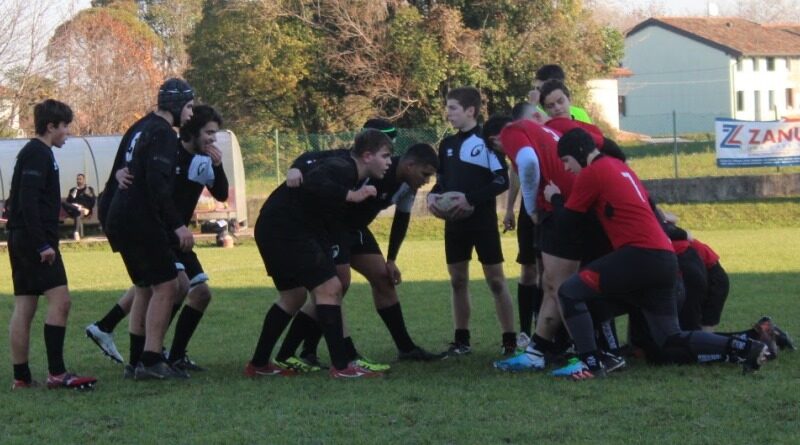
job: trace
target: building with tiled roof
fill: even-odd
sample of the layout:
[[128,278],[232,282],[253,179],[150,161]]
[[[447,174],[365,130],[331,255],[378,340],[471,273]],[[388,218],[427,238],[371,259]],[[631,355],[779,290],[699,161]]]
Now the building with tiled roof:
[[763,25],[740,18],[724,17],[654,17],[640,23],[626,32],[623,66],[632,71],[633,75],[620,80],[620,125],[623,130],[655,135],[672,134],[672,111],[677,114],[677,129],[679,133],[713,132],[714,117],[724,117],[748,120],[770,120],[800,113],[800,24]]

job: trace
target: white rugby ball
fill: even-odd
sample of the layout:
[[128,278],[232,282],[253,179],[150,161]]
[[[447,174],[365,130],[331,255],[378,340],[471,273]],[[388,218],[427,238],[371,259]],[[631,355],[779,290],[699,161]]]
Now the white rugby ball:
[[468,212],[462,215],[458,218],[454,218],[451,214],[456,204],[456,199],[465,195],[462,192],[453,191],[449,192],[442,193],[434,202],[434,205],[438,211],[444,215],[449,220],[462,219],[468,217],[472,212]]

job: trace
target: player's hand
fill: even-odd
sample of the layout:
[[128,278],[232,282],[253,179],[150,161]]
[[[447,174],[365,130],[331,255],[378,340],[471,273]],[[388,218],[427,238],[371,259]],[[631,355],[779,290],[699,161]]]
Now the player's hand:
[[369,198],[377,195],[377,191],[375,187],[371,185],[365,185],[358,189],[354,191],[352,190],[348,191],[346,199],[348,202],[359,203]]
[[127,167],[123,167],[125,168],[120,169],[115,173],[115,177],[118,183],[118,188],[122,190],[126,189],[132,184],[134,177],[129,171]]
[[174,230],[174,232],[178,238],[179,246],[182,251],[187,252],[191,250],[194,244],[194,238],[192,233],[186,226],[182,226]]
[[545,187],[543,191],[543,194],[547,202],[551,202],[551,200],[552,196],[556,194],[560,194],[560,190],[558,186],[556,186],[551,180]]
[[399,285],[402,281],[401,273],[395,262],[391,260],[386,262],[386,269],[390,280],[393,285]]
[[503,232],[511,231],[515,230],[516,224],[515,212],[512,210],[507,211],[503,220],[503,225],[504,229]]
[[220,149],[213,144],[209,144],[204,147],[204,151],[206,155],[207,155],[211,158],[213,166],[219,167],[222,163],[222,153]]
[[465,195],[461,194],[453,197],[452,202],[454,203],[451,211],[452,219],[457,220],[474,211],[474,206],[471,205],[466,198]]
[[41,254],[40,255],[41,263],[48,263],[46,264],[51,265],[54,263],[56,256],[55,250],[53,248],[49,248],[39,253]]
[[290,168],[287,173],[286,178],[286,185],[291,188],[295,188],[300,186],[303,181],[303,176],[300,170],[296,168]]
[[441,219],[445,219],[446,215],[442,214],[435,205],[436,202],[441,195],[436,193],[428,193],[426,200],[428,211],[436,217]]

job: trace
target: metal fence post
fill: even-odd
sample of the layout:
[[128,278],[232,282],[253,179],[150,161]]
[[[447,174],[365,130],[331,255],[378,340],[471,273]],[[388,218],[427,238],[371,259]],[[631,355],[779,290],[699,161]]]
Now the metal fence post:
[[679,176],[678,161],[678,152],[677,131],[676,116],[676,112],[677,111],[673,110],[672,115],[673,131],[674,153],[674,172],[676,180]]
[[281,180],[280,164],[279,155],[279,133],[278,129],[274,130],[275,154],[275,171],[276,179],[279,183]]

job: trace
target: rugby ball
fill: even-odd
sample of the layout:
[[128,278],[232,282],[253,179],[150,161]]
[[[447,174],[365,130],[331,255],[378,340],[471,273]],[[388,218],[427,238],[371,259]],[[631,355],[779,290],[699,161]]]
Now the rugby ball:
[[465,195],[462,192],[453,191],[449,192],[446,192],[437,197],[434,203],[434,207],[441,213],[446,216],[445,219],[451,220],[462,219],[470,216],[474,208],[468,212],[465,213],[458,218],[452,216],[456,202],[456,199]]

